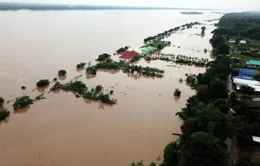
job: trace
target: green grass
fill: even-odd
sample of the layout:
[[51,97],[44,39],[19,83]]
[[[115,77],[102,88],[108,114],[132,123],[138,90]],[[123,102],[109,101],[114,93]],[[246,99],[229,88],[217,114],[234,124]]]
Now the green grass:
[[246,45],[251,48],[260,48],[260,40],[246,39],[249,41]]
[[[246,38],[244,39],[242,39],[248,41],[247,44],[240,44],[238,45],[231,43],[229,45],[234,47],[235,48],[239,47],[242,48],[248,48],[248,49],[252,48],[256,48],[260,49],[260,40],[257,40]],[[233,38],[232,38],[233,40],[235,39]]]
[[230,57],[235,57],[240,59],[241,63],[244,64],[248,61],[251,60],[259,60],[260,62],[260,57],[258,58],[251,57],[243,55],[233,55]]

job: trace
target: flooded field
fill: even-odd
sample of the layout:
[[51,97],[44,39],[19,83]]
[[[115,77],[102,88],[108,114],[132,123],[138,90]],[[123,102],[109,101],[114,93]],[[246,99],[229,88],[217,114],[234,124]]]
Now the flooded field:
[[[164,148],[166,144],[176,139],[171,132],[180,132],[180,119],[174,115],[185,105],[187,99],[196,92],[184,83],[179,83],[180,78],[185,79],[185,73],[197,74],[205,71],[205,69],[192,66],[178,65],[171,62],[163,62],[158,60],[148,63],[142,59],[137,65],[156,67],[165,71],[164,78],[157,79],[128,75],[119,71],[115,73],[99,71],[96,77],[90,78],[86,77],[85,70],[76,71],[76,64],[80,62],[92,62],[100,54],[106,52],[111,54],[122,46],[129,45],[133,48],[138,48],[145,37],[153,35],[186,23],[197,21],[202,22],[207,29],[204,37],[200,37],[201,26],[197,26],[192,29],[186,30],[173,35],[166,39],[172,42],[172,46],[165,48],[161,53],[172,53],[201,58],[210,58],[210,52],[204,53],[204,49],[212,50],[208,42],[211,37],[210,33],[214,28],[213,23],[204,20],[219,18],[220,15],[207,12],[202,15],[182,15],[177,11],[120,11],[37,12],[23,11],[20,12],[0,12],[0,20],[4,23],[0,28],[1,37],[0,42],[1,52],[0,91],[2,96],[7,100],[26,94],[35,95],[39,93],[35,88],[35,84],[38,80],[46,78],[52,80],[56,75],[58,70],[63,69],[67,70],[67,78],[61,82],[67,82],[75,76],[82,75],[80,79],[89,87],[93,87],[99,84],[103,86],[108,90],[114,90],[113,98],[117,99],[117,104],[112,106],[105,105],[97,102],[87,102],[80,98],[75,98],[75,94],[62,92],[56,93],[48,93],[48,89],[45,90],[46,99],[37,102],[24,110],[13,112],[11,103],[5,105],[12,113],[8,120],[0,124],[0,165],[11,166],[72,166],[91,165],[95,166],[110,165],[128,165],[135,160],[144,160],[144,163],[161,162]],[[172,95],[176,87],[183,91],[181,96],[178,100]],[[26,86],[27,90],[21,90],[21,86]]]

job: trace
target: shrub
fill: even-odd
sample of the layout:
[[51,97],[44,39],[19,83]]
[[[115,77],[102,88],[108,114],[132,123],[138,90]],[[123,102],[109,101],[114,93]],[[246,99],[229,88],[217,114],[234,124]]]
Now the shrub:
[[147,56],[146,55],[144,59],[147,61],[151,61],[151,57]]
[[66,75],[66,71],[64,70],[59,70],[58,75],[59,76],[65,76]]
[[37,88],[38,87],[39,88],[49,85],[49,83],[50,83],[48,79],[43,79],[39,81],[36,83]]
[[149,166],[156,166],[156,165],[153,161],[152,164],[151,162]]
[[131,63],[139,61],[141,58],[141,56],[139,55],[135,56],[130,60]]
[[98,61],[103,61],[109,58],[110,57],[112,56],[106,53],[103,54],[99,55],[99,57],[95,60]]
[[111,97],[107,94],[102,94],[104,93],[100,94],[98,98],[101,102],[109,104],[116,104],[116,101],[112,99],[109,98]]
[[186,79],[186,83],[190,84],[190,86],[194,87],[196,84],[197,80],[196,75],[193,75],[191,74],[187,76]]
[[83,69],[86,63],[79,63],[81,64],[77,64],[77,67],[76,65],[77,69]]
[[10,114],[10,112],[6,109],[2,110],[0,110],[0,121],[5,120]]
[[63,87],[62,85],[63,90],[70,91],[72,91],[81,95],[82,95],[87,91],[87,87],[86,86],[83,82],[79,81],[74,81],[76,82],[70,81],[72,82],[66,83]]
[[33,103],[33,102],[32,98],[31,100],[29,96],[24,96],[20,98],[17,98],[14,104],[13,103],[13,107],[16,111],[18,109],[22,109],[29,105]]
[[126,46],[121,48],[120,48],[115,52],[118,54],[119,54],[125,51],[130,47]]
[[59,82],[56,82],[52,88],[50,88],[50,91],[55,91],[63,88],[65,86],[63,85]]
[[38,100],[45,99],[45,97],[43,97],[44,93],[41,94],[35,97],[35,101]]
[[181,91],[179,89],[175,89],[174,96],[179,97],[181,96]]
[[95,92],[98,93],[104,88],[100,85],[98,85],[97,87],[96,85]]
[[96,75],[96,68],[93,66],[91,66],[86,69],[86,73],[89,74]]
[[0,105],[3,105],[5,101],[1,96],[0,99]]

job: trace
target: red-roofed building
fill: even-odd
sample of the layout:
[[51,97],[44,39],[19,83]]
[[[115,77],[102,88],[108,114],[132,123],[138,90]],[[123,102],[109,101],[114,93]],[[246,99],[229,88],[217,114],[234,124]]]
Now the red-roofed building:
[[118,58],[127,59],[129,60],[136,56],[140,54],[139,53],[134,51],[135,50],[131,51],[126,51],[122,52],[120,57]]

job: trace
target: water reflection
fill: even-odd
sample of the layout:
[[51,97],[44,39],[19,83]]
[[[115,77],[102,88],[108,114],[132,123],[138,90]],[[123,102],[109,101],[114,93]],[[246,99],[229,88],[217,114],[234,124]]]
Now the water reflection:
[[[48,84],[47,86],[41,87],[39,88],[38,86],[37,91],[43,93],[44,93],[49,86]],[[34,91],[34,90],[33,89],[33,91]]]
[[66,76],[59,76],[59,79],[63,81],[68,77]]
[[28,110],[32,107],[30,105],[28,106],[24,107],[26,108],[14,110],[14,114],[24,114],[28,112]]
[[96,78],[96,75],[88,74],[86,74],[86,79],[92,79]]

